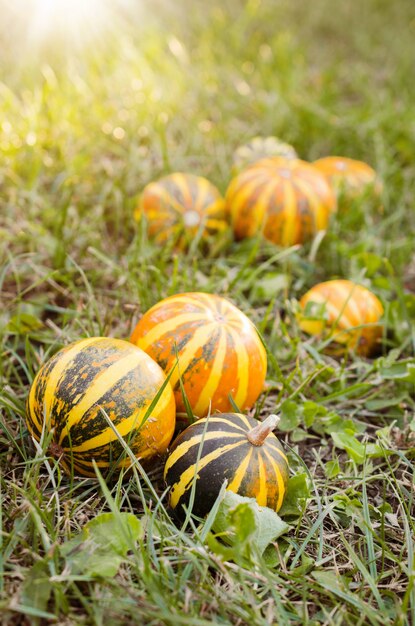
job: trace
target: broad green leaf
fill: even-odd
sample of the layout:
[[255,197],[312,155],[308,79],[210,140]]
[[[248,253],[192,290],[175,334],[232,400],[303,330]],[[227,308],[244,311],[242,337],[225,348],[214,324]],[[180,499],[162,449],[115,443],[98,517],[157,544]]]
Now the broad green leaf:
[[[266,551],[265,559],[272,567],[275,561],[271,551],[267,550],[272,543],[288,530],[289,526],[270,508],[258,505],[255,499],[241,496],[230,491],[226,491],[212,526],[213,533],[207,539],[208,545],[214,552],[227,559],[231,559],[237,562],[254,561],[257,554],[263,556]],[[219,539],[231,548],[227,548],[217,541]]]
[[329,461],[325,464],[325,473],[327,477],[331,479],[336,477],[340,472],[340,467],[338,459],[333,460]]
[[297,516],[301,514],[305,507],[307,500],[310,495],[310,491],[306,473],[301,473],[289,478],[287,487],[287,491],[281,508],[279,512],[282,516]]
[[302,410],[302,406],[298,403],[292,400],[287,400],[281,404],[280,411],[281,419],[278,427],[280,431],[291,431],[295,429],[301,422]]
[[364,462],[365,454],[365,447],[356,437],[354,433],[349,431],[337,432],[333,432],[330,433],[334,443],[336,447],[346,451],[350,458],[353,459],[356,463],[361,464]]
[[72,573],[95,577],[113,577],[117,572],[121,564],[125,559],[128,552],[134,548],[135,543],[143,534],[141,522],[137,517],[129,513],[102,513],[87,523],[80,534],[62,545],[61,550],[62,555],[66,558],[66,562]]
[[20,313],[10,318],[7,328],[9,331],[20,334],[26,334],[32,331],[42,329],[43,323],[39,318],[27,313]]

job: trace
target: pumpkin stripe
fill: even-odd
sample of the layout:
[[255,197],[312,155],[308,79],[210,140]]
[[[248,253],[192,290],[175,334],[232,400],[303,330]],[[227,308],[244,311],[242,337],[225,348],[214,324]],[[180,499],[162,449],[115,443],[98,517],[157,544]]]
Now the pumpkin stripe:
[[246,445],[246,441],[243,440],[239,442],[226,445],[219,448],[204,457],[200,458],[198,463],[193,464],[186,469],[181,475],[179,481],[173,485],[170,494],[170,498],[171,506],[174,508],[187,490],[191,487],[195,475],[207,466],[208,464],[217,459],[226,453],[239,447],[242,445]]
[[251,195],[255,193],[259,185],[256,178],[242,186],[238,193],[237,197],[232,199],[231,206],[231,210],[232,218],[235,219],[243,205],[247,204]]
[[150,345],[155,343],[164,335],[177,330],[180,326],[195,322],[201,323],[200,317],[197,313],[191,312],[193,313],[186,313],[172,318],[158,324],[143,337],[140,338],[140,347],[144,350]]
[[249,232],[251,236],[264,229],[266,214],[267,205],[271,200],[273,193],[275,193],[275,188],[276,184],[274,180],[265,182],[260,194],[258,194],[258,198],[252,210],[252,227],[249,228]]
[[328,212],[322,204],[318,197],[315,193],[315,189],[304,180],[296,179],[296,185],[305,198],[309,208],[309,213],[312,217],[312,221],[311,232],[325,229],[327,225]]
[[228,225],[222,220],[210,218],[206,220],[205,224],[208,229],[216,230],[219,231],[223,231],[227,229]]
[[[238,373],[237,377],[238,383],[238,387],[234,397],[235,404],[239,407],[243,406],[247,396],[248,386],[249,358],[247,351],[244,345],[239,342],[236,333],[233,329],[228,329],[234,340],[235,351],[237,355],[238,367]],[[236,340],[234,339],[236,334]]]
[[269,433],[271,434],[267,437],[265,444],[264,443],[265,448],[270,447],[271,447],[273,452],[276,451],[287,464],[288,464],[288,459],[287,457],[281,448],[277,438],[275,435],[271,436],[269,436],[273,433]]
[[265,468],[263,459],[259,450],[256,450],[257,454],[259,471],[259,490],[256,497],[257,501],[260,506],[266,506],[267,500],[267,484]]
[[[81,444],[72,448],[76,452],[83,452],[106,445],[107,444],[114,441],[118,441],[118,438],[116,434],[109,425],[105,430],[95,436],[88,439]],[[128,434],[135,429],[139,429],[146,426],[142,423],[151,400],[148,400],[145,406],[132,414],[130,417],[123,419],[121,423],[116,425],[118,433],[124,438],[128,438]],[[170,402],[170,397],[163,394],[160,399],[157,408],[158,412],[162,413],[168,406]]]
[[224,333],[222,328],[220,328],[220,336],[211,370],[207,381],[194,408],[194,412],[197,416],[203,411],[206,405],[209,405],[210,400],[214,397],[220,383],[221,376],[227,350],[227,343],[226,334]]
[[228,414],[224,414],[216,417],[215,416],[211,416],[207,419],[209,419],[209,424],[215,423],[220,424],[226,424],[226,429],[224,429],[224,433],[229,431],[234,432],[235,430],[243,432],[245,435],[246,429],[240,426],[239,426],[232,421],[227,419],[224,417]]
[[286,180],[283,186],[284,194],[284,226],[282,238],[282,244],[288,246],[291,241],[296,241],[297,219],[297,207],[295,194],[291,183]]
[[206,201],[209,191],[209,185],[207,180],[203,180],[200,184],[196,190],[196,194],[195,205],[196,210],[201,211],[203,208],[204,204]]
[[[184,209],[183,205],[172,195],[168,193],[166,189],[161,189],[155,184],[151,191],[152,195],[158,196],[162,204],[162,208],[168,207],[170,210],[170,206],[177,214],[181,215],[183,213]],[[146,216],[150,217],[149,211],[146,211]],[[159,218],[160,213],[157,213],[157,218]]]
[[[274,470],[278,486],[278,494],[277,511],[281,506],[284,498],[285,492],[285,484],[282,475],[280,467],[270,455],[267,450],[264,449],[264,456],[268,459],[270,464]],[[288,461],[284,454],[284,457],[288,465]]]
[[242,461],[238,468],[236,470],[232,482],[229,484],[228,489],[233,492],[237,493],[240,486],[246,474],[248,466],[249,466],[253,452],[253,447],[250,448],[246,456]]
[[177,187],[180,191],[182,196],[182,210],[187,204],[191,205],[193,201],[191,192],[190,185],[184,176],[180,173],[175,173],[171,175],[171,180]]
[[71,362],[79,353],[79,351],[97,342],[97,338],[90,338],[81,341],[81,345],[76,344],[71,348],[67,349],[65,353],[62,354],[59,360],[58,360],[49,374],[44,394],[44,410],[46,419],[49,419],[51,413],[51,409],[56,397],[55,393],[64,372]]
[[226,432],[218,430],[204,433],[202,432],[192,437],[188,440],[183,441],[170,455],[165,466],[166,473],[178,460],[183,458],[189,451],[195,445],[199,446],[203,440],[203,443],[213,439],[222,438],[225,444],[227,439],[233,439],[246,440],[244,433]]
[[[138,367],[145,359],[143,352],[132,353],[128,353],[125,357],[117,360],[114,364],[107,368],[98,375],[92,385],[87,388],[87,392],[84,396],[73,408],[68,415],[66,428],[69,432],[75,424],[77,424],[93,405],[97,403],[104,394],[110,389],[114,387],[136,367]],[[65,431],[62,432],[59,442],[61,444],[65,436]]]
[[338,316],[342,311],[342,317],[348,318],[348,324],[355,326],[359,326],[361,322],[362,317],[358,303],[353,297],[355,291],[356,293],[356,288],[354,285],[351,290],[349,285],[349,287],[343,284],[337,284],[333,287],[338,294],[339,301]]
[[[31,387],[29,395],[29,402],[28,420],[28,425],[32,435],[36,432],[40,438],[42,432],[42,426],[37,414],[37,410],[38,408],[36,398],[36,394],[37,386],[34,382]],[[35,380],[38,381],[38,376],[36,376]],[[45,415],[43,420],[47,419]]]
[[198,329],[190,341],[186,345],[179,357],[178,365],[171,375],[170,382],[173,388],[178,383],[180,376],[183,376],[191,362],[194,359],[195,355],[202,345],[208,342],[215,330],[215,325],[211,323]]

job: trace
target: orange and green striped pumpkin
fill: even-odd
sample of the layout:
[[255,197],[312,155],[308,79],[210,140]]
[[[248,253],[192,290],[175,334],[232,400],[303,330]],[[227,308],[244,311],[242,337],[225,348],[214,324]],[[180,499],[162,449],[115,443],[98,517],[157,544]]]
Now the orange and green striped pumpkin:
[[227,229],[228,225],[225,217],[224,200],[218,189],[205,178],[191,174],[177,172],[169,175],[148,184],[143,191],[137,208],[135,212],[135,218],[139,221],[144,214],[147,220],[149,236],[158,243],[164,243],[168,240],[173,240],[178,246],[185,246],[199,233],[204,236],[221,232]]
[[285,246],[302,243],[313,237],[319,231],[327,229],[330,216],[336,207],[336,199],[324,176],[313,166],[299,159],[285,159],[281,157],[276,157],[262,160],[247,168],[231,181],[226,194],[227,209],[230,214],[234,234],[237,239],[243,239],[261,233],[269,240],[278,245]]
[[331,280],[314,286],[301,298],[300,303],[301,312],[299,317],[300,329],[312,335],[319,335],[325,338],[331,338],[334,343],[331,350],[341,352],[346,348],[355,350],[358,354],[369,355],[379,343],[383,332],[383,327],[380,321],[383,314],[383,306],[377,297],[368,289],[348,280]]
[[183,514],[183,504],[188,508],[194,481],[194,501],[192,512],[199,516],[204,516],[210,511],[225,480],[229,481],[226,489],[243,496],[255,498],[259,505],[266,506],[276,511],[280,510],[284,497],[288,479],[288,461],[283,449],[276,436],[271,432],[278,423],[278,416],[272,415],[262,423],[250,417],[237,413],[225,413],[200,420],[194,423],[179,435],[173,443],[164,470],[164,478],[170,488],[169,505],[179,516]]
[[257,136],[245,144],[238,147],[233,154],[232,174],[236,175],[248,166],[262,159],[270,157],[283,157],[289,159],[296,159],[298,156],[294,148],[289,144],[284,142],[277,137],[273,136],[263,137]]
[[335,189],[336,193],[342,193],[351,198],[355,198],[371,188],[378,194],[382,191],[382,186],[374,169],[364,162],[346,157],[330,156],[316,160],[313,164],[324,175],[331,186]]
[[179,294],[161,301],[144,314],[132,334],[131,341],[147,352],[166,372],[170,371],[178,360],[178,364],[172,372],[170,380],[175,392],[177,411],[184,412],[185,408],[180,387],[180,375],[188,399],[195,416],[202,417],[211,412],[232,410],[230,395],[241,410],[252,406],[263,389],[267,366],[266,352],[253,324],[236,306],[220,296],[196,292]]
[[92,461],[96,462],[102,472],[106,473],[111,466],[128,467],[131,461],[123,452],[122,444],[106,419],[104,412],[128,444],[135,456],[144,462],[166,451],[174,432],[175,424],[175,403],[171,385],[166,385],[150,415],[146,419],[146,413],[166,379],[162,370],[147,354],[129,342],[112,338],[92,337],[73,343],[58,352],[41,367],[33,382],[27,401],[27,425],[31,434],[37,441],[41,440],[43,431],[47,435],[53,432],[49,452],[59,459],[65,472],[95,477]]

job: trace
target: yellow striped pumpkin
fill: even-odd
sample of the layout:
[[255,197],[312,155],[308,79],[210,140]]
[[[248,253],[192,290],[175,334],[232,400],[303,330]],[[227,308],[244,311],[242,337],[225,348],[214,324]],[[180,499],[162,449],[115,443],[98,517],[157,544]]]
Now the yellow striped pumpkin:
[[227,413],[213,416],[197,421],[180,434],[171,447],[164,471],[164,478],[170,488],[169,501],[170,506],[180,516],[183,512],[182,505],[188,506],[193,485],[195,480],[193,513],[201,517],[208,513],[217,497],[224,481],[228,480],[227,489],[242,496],[255,498],[259,505],[266,506],[278,511],[282,504],[288,480],[288,460],[276,436],[271,432],[278,423],[278,416],[272,415],[261,423],[254,419],[238,413]]
[[289,159],[296,159],[298,156],[293,146],[282,141],[278,137],[272,136],[265,137],[257,136],[244,145],[238,147],[233,154],[233,159],[232,172],[234,176],[248,166],[262,159],[270,157],[283,157]]
[[336,193],[344,193],[347,198],[353,198],[357,197],[363,193],[370,187],[378,194],[382,191],[382,185],[374,169],[364,162],[346,157],[330,156],[316,160],[313,164],[325,177],[331,186],[335,189]]
[[247,168],[231,181],[226,194],[227,209],[230,214],[235,237],[241,239],[254,236],[262,232],[265,237],[276,244],[286,246],[302,243],[313,237],[319,231],[327,229],[330,216],[336,207],[335,197],[325,178],[318,169],[307,163],[298,159],[287,159],[276,157],[262,160]]
[[[300,315],[300,328],[311,335],[321,335],[326,338],[331,337],[334,343],[340,344],[338,352],[342,352],[346,348],[352,349],[362,355],[369,355],[379,343],[382,335],[383,327],[380,321],[383,314],[383,306],[377,297],[366,288],[348,280],[331,280],[314,286],[300,299],[300,307],[302,311]],[[332,350],[336,351],[335,344]]]
[[198,417],[206,416],[208,412],[232,410],[229,394],[241,410],[252,406],[263,389],[267,366],[266,352],[253,324],[239,309],[225,299],[216,295],[195,292],[176,295],[163,300],[150,309],[136,325],[130,340],[144,350],[167,372],[175,365],[178,355],[178,366],[174,369],[170,380],[174,389],[178,412],[185,412],[179,380],[181,375],[185,391],[194,414]]
[[103,473],[115,465],[126,467],[130,464],[129,458],[123,458],[123,447],[105,417],[104,411],[118,431],[129,444],[133,453],[144,462],[165,451],[173,435],[175,424],[175,402],[170,384],[165,387],[149,417],[144,421],[146,412],[166,379],[162,370],[147,354],[129,342],[112,338],[92,337],[73,343],[58,352],[41,367],[33,382],[27,402],[27,426],[32,436],[39,442],[44,431],[47,435],[53,431],[49,452],[59,459],[65,471],[86,476],[95,476],[92,464],[93,458]]
[[148,224],[148,231],[150,238],[161,244],[172,238],[178,246],[185,246],[200,232],[203,236],[223,231],[229,227],[225,218],[224,200],[218,189],[205,178],[191,174],[177,172],[150,183],[143,190],[135,215],[138,222],[144,214]]

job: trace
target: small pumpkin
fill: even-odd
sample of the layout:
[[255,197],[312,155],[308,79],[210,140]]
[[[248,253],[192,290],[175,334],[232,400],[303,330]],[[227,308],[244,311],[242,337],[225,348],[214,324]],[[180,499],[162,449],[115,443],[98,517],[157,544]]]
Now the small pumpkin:
[[374,169],[364,162],[346,157],[330,156],[316,160],[313,164],[325,177],[329,183],[335,190],[337,194],[344,194],[346,198],[352,199],[359,196],[371,188],[378,194],[382,192],[382,185]]
[[383,332],[383,327],[380,321],[383,314],[383,306],[377,297],[368,289],[348,280],[331,280],[314,286],[301,298],[300,303],[301,314],[299,320],[300,328],[309,334],[331,338],[333,343],[332,350],[336,352],[336,343],[339,352],[343,352],[345,348],[354,350],[360,355],[369,355],[379,343]]
[[266,352],[254,326],[247,316],[229,301],[217,295],[195,292],[179,294],[162,300],[148,311],[137,324],[130,340],[144,350],[168,373],[176,363],[176,354],[178,358],[178,364],[173,371],[170,380],[174,390],[178,412],[185,412],[179,380],[180,376],[192,410],[197,417],[204,417],[208,412],[232,410],[229,394],[241,409],[251,407],[257,399],[263,388],[267,366]]
[[180,247],[187,245],[200,232],[202,236],[225,231],[228,227],[225,217],[224,200],[218,189],[205,178],[191,174],[177,172],[150,183],[144,188],[135,212],[136,221],[140,221],[143,215],[147,218],[149,236],[160,245],[171,239]]
[[283,157],[289,159],[296,159],[298,156],[293,146],[280,140],[278,137],[272,136],[265,137],[257,136],[252,139],[247,143],[238,147],[233,154],[232,174],[236,175],[248,166],[262,159],[270,157]]
[[34,380],[27,401],[27,426],[32,436],[39,442],[44,431],[48,434],[53,431],[49,452],[59,459],[65,471],[87,476],[94,476],[93,459],[103,473],[113,466],[126,467],[130,465],[130,458],[123,458],[123,447],[104,415],[103,410],[128,443],[133,453],[143,462],[163,453],[171,441],[175,426],[175,401],[170,385],[166,385],[150,415],[145,421],[146,413],[166,379],[162,369],[143,351],[126,341],[102,337],[93,337],[74,342],[58,352],[41,367]]
[[336,207],[336,200],[332,190],[323,175],[313,166],[299,159],[287,159],[279,157],[262,160],[247,168],[231,181],[226,194],[226,202],[235,237],[240,240],[261,233],[269,240],[278,245],[285,246],[302,243],[313,237],[319,231],[327,229],[330,216]]
[[171,447],[164,471],[164,478],[170,488],[169,499],[170,506],[180,516],[183,512],[183,505],[189,506],[190,497],[194,483],[194,502],[192,512],[199,516],[204,516],[209,512],[218,495],[225,480],[227,480],[227,489],[243,496],[255,498],[259,505],[266,506],[276,511],[280,510],[284,497],[288,479],[288,460],[280,443],[272,431],[277,426],[279,418],[272,414],[262,423],[250,417],[237,413],[227,413],[214,415],[195,422],[178,436]]

